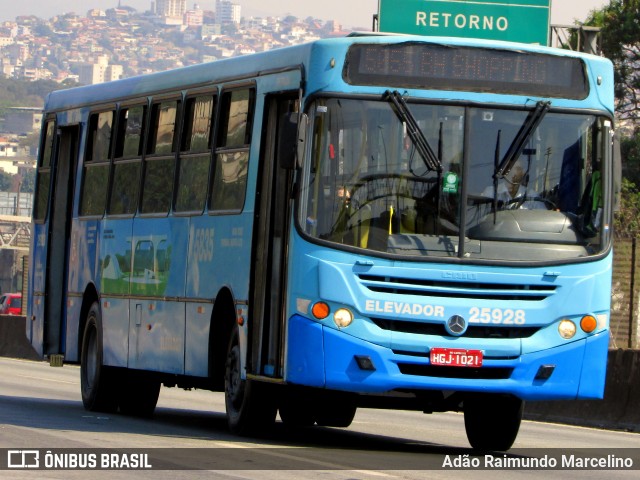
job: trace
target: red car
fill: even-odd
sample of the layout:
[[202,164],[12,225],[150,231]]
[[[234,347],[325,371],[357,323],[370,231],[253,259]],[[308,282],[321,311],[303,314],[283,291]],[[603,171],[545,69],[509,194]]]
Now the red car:
[[22,311],[22,293],[8,293],[0,296],[0,314],[11,315],[21,315]]

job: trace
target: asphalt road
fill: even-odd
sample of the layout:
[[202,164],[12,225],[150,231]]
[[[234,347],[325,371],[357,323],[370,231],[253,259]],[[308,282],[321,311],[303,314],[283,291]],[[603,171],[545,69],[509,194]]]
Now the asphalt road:
[[[80,398],[79,367],[50,368],[47,363],[0,358],[0,457],[0,466],[9,464],[9,448],[15,456],[15,450],[39,451],[42,464],[47,450],[56,455],[59,462],[87,462],[93,459],[98,466],[103,455],[112,455],[116,466],[135,466],[136,461],[152,465],[154,469],[91,471],[69,468],[65,470],[8,469],[0,472],[2,479],[81,479],[92,478],[125,479],[177,479],[190,478],[255,479],[379,479],[470,478],[503,479],[520,478],[638,478],[640,463],[640,435],[525,421],[509,458],[523,466],[529,461],[574,461],[572,470],[547,469],[545,464],[538,463],[538,469],[504,470],[498,462],[507,460],[500,454],[476,456],[467,443],[462,415],[453,413],[429,415],[413,412],[360,409],[350,429],[312,428],[292,430],[277,422],[275,429],[260,438],[244,438],[232,435],[227,431],[223,395],[218,393],[162,388],[156,414],[150,419],[92,413],[84,410]],[[596,457],[612,458],[622,461],[632,460],[635,470],[623,469],[586,470],[576,467],[576,461]],[[459,470],[442,464],[476,460],[482,469]]]

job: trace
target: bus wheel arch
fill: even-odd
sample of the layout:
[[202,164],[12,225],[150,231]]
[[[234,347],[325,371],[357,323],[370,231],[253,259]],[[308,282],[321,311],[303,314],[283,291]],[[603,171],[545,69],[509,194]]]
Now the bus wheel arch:
[[83,404],[86,410],[112,413],[117,411],[118,407],[117,379],[113,369],[103,365],[103,335],[101,314],[98,302],[93,302],[88,310],[85,326],[83,330],[83,337],[80,361],[81,392]]
[[228,344],[225,366],[225,404],[227,415],[227,422],[231,432],[240,435],[260,434],[274,425],[277,411],[277,402],[271,385],[250,379],[242,379],[241,352],[239,337],[239,327],[235,325]]
[[96,289],[93,284],[89,284],[85,289],[83,297],[80,315],[79,319],[80,319],[78,330],[77,344],[78,362],[79,364],[82,357],[82,353],[84,334],[87,322],[89,311],[94,303],[99,303],[99,297]]
[[236,323],[235,304],[232,293],[229,289],[223,288],[218,294],[215,300],[210,323],[209,340],[209,378],[213,391],[224,391],[225,375],[225,365],[227,353],[227,348]]
[[229,429],[235,434],[246,435],[257,433],[274,423],[277,410],[276,402],[268,385],[242,378],[242,355],[240,327],[237,322],[236,305],[231,289],[223,288],[217,295],[214,304],[211,320],[209,342],[209,379],[214,390],[225,391],[225,404]]

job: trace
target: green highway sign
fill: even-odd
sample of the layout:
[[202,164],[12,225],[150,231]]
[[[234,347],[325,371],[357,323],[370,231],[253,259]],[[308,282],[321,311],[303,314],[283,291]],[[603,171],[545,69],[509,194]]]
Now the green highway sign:
[[548,45],[550,18],[550,0],[379,0],[378,21],[379,31],[433,36],[442,36],[489,39]]

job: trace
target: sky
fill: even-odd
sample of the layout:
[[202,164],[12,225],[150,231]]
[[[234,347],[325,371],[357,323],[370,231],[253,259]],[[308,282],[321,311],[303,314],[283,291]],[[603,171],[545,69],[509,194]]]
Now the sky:
[[[289,14],[302,18],[312,17],[324,20],[335,20],[348,28],[363,27],[370,31],[372,23],[372,15],[378,11],[378,0],[278,0],[266,2],[262,0],[234,0],[234,2],[242,5],[242,16],[284,16]],[[36,15],[42,18],[48,18],[61,13],[74,12],[83,16],[91,8],[107,9],[118,6],[118,1],[124,6],[130,6],[139,11],[145,11],[150,8],[151,0],[4,0],[0,0],[0,21],[13,20],[20,15]],[[551,24],[572,24],[574,20],[584,20],[591,10],[608,4],[609,0],[552,0]],[[198,3],[203,10],[215,10],[215,0],[187,0],[187,8],[192,8],[194,3]]]

